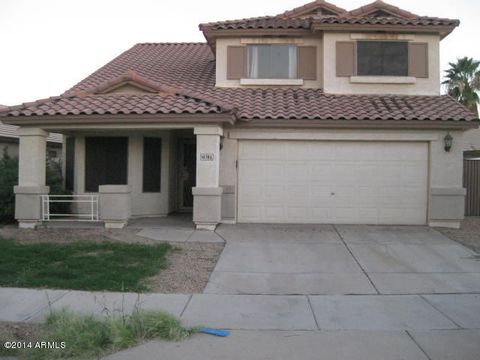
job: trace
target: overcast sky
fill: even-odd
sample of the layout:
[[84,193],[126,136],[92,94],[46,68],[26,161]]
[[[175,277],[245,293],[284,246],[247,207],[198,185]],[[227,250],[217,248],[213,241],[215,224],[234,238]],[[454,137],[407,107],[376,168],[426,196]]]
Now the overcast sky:
[[[192,42],[205,41],[198,28],[198,23],[205,22],[275,14],[305,4],[309,0],[244,0],[240,1],[226,0],[78,0],[0,0],[0,69],[1,73],[0,90],[0,104],[11,105],[61,94],[64,91],[137,42]],[[461,19],[461,25],[441,43],[441,58],[442,70],[458,57],[469,56],[480,60],[479,27],[480,0],[391,0],[387,2],[418,14]],[[333,4],[350,10],[369,3],[369,0],[331,0]]]

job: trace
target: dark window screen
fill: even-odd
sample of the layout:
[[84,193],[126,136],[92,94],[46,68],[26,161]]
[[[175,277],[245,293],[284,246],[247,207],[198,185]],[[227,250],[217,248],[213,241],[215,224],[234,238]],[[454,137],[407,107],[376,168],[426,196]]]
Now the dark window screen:
[[128,138],[124,137],[86,137],[85,142],[86,151],[85,168],[85,190],[88,192],[98,192],[99,185],[127,185],[127,176]]
[[74,187],[74,172],[75,150],[75,137],[66,137],[66,146],[65,151],[66,149],[65,176],[65,188],[69,191],[73,191]]
[[161,192],[161,147],[162,143],[160,138],[156,138],[144,137],[143,154],[143,192]]
[[361,76],[408,76],[408,46],[407,42],[394,42],[372,41],[359,41],[357,44],[357,74]]

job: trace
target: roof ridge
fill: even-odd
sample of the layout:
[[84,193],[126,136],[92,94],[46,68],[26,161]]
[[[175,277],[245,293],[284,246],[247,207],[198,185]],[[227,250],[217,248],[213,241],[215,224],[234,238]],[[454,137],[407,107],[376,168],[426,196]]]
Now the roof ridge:
[[195,42],[191,42],[185,41],[187,42],[144,42],[136,43],[134,46],[155,45],[209,45],[205,42],[199,42],[201,41]]

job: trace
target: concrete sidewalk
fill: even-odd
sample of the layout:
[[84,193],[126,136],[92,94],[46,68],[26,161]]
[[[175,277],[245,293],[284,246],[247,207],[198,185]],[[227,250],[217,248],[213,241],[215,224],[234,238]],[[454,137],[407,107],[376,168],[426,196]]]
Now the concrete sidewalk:
[[51,309],[60,309],[66,307],[77,312],[100,315],[109,312],[120,312],[129,313],[136,307],[148,310],[165,310],[180,318],[185,325],[190,326],[202,325],[237,330],[363,330],[373,331],[416,330],[480,329],[480,294],[434,295],[392,295],[312,296],[301,295],[295,296],[254,295],[178,294],[145,294],[23,289],[11,288],[0,288],[0,321],[20,321],[35,322],[42,321]]
[[136,306],[142,309],[165,310],[180,318],[186,326],[202,325],[233,330],[229,338],[218,338],[202,334],[195,335],[192,339],[180,343],[155,341],[107,357],[111,360],[133,359],[157,359],[160,353],[164,358],[185,360],[196,359],[252,360],[277,359],[318,359],[321,353],[323,359],[354,360],[388,360],[392,359],[419,360],[444,360],[448,359],[477,360],[480,352],[480,294],[434,295],[369,295],[333,296],[329,295],[311,296],[302,295],[294,296],[283,295],[149,294],[20,289],[14,288],[0,288],[0,321],[31,322],[42,321],[51,309],[67,308],[80,313],[101,315],[110,312],[130,313]]

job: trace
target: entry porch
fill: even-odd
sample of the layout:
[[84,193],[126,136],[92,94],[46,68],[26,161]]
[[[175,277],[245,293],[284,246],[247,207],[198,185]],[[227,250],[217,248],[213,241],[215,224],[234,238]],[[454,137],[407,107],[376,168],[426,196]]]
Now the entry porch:
[[[45,184],[45,145],[49,131],[61,132],[64,136],[63,165],[66,190],[78,198],[89,194],[96,204],[89,202],[72,202],[69,209],[72,214],[87,213],[96,206],[98,210],[98,220],[103,222],[107,228],[123,228],[131,218],[157,217],[175,213],[189,214],[197,229],[213,230],[222,219],[221,208],[223,190],[220,184],[220,163],[223,126],[216,124],[195,125],[183,124],[161,125],[149,126],[138,125],[134,128],[116,127],[97,127],[49,126],[42,127],[24,126],[19,129],[20,142],[19,183],[15,188],[16,200],[16,218],[21,228],[33,228],[45,220],[45,201],[50,190]],[[49,220],[60,219],[49,210]]]

